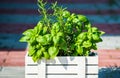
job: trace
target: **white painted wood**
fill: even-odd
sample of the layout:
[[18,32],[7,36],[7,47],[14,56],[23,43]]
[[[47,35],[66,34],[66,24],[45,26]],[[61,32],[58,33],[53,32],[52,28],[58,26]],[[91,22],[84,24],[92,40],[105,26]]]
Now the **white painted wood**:
[[78,62],[79,61],[75,59],[82,58],[84,57],[74,57],[70,56],[72,57],[68,56],[64,56],[66,57],[56,57],[55,59],[47,60],[47,64],[69,64],[67,63],[72,64],[77,64]]
[[[25,59],[25,78],[38,78],[38,74],[37,76],[38,70],[37,63],[34,63],[31,57],[28,56],[28,54],[26,54]],[[36,76],[35,74],[36,72]],[[30,74],[32,75],[29,75]]]
[[38,75],[25,75],[25,78],[38,78]]
[[38,75],[39,77],[37,78],[46,78],[46,61],[44,60],[40,60],[38,63]]
[[[71,56],[63,57],[57,57],[53,60],[54,59],[48,60],[47,61],[43,59],[43,60],[38,61],[38,63],[35,63],[33,62],[31,57],[28,57],[26,54],[25,59],[25,78],[84,78],[86,77],[85,75],[88,74],[90,74],[88,75],[87,75],[87,78],[98,78],[98,75],[95,74],[98,74],[98,65],[97,67],[98,61],[98,57],[77,57],[79,56],[75,57],[69,57]],[[90,75],[91,74],[89,73],[93,73],[93,75]],[[86,63],[87,61],[87,65]],[[34,74],[35,73],[37,74]]]
[[47,73],[77,73],[77,68],[79,67],[75,66],[47,66]]
[[98,75],[87,75],[87,78],[98,78]]
[[36,66],[29,66],[25,67],[26,74],[27,73],[38,73],[38,67]]
[[89,57],[85,57],[87,58],[87,64],[98,64],[98,56],[93,56]]
[[78,76],[76,75],[48,75],[48,77],[46,78],[78,78]]
[[30,64],[37,64],[37,62],[35,63],[32,59],[32,58],[27,55],[29,54],[26,54],[25,59],[25,65]]
[[98,74],[98,66],[87,66],[87,74]]
[[86,72],[86,66],[85,62],[86,64],[85,60],[86,62],[85,57],[79,57],[81,58],[77,58],[77,60],[76,60],[78,64],[77,68],[78,78],[85,78]]
[[[47,61],[47,64],[52,64],[49,66],[47,66],[48,75],[49,73],[56,74],[61,74],[62,73],[67,74],[65,73],[70,74],[75,74],[76,73],[77,74],[77,78],[82,77],[80,78],[85,78],[85,57],[57,57],[59,58],[55,58],[55,60],[50,61],[52,60]],[[70,64],[67,66],[58,66],[58,65],[62,65],[60,64]],[[68,66],[70,65],[76,65],[74,66]],[[57,66],[54,64],[58,64]],[[69,75],[70,77],[72,76],[70,75]],[[54,66],[51,66],[52,65]]]

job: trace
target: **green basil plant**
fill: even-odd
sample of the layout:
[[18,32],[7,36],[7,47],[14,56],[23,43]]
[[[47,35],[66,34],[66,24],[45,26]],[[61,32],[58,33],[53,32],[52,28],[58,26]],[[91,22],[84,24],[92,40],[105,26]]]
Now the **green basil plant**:
[[90,53],[92,49],[96,50],[97,48],[97,47],[96,43],[100,42],[103,40],[99,37],[104,34],[104,32],[99,30],[97,27],[92,27],[91,23],[90,22],[86,16],[79,14],[71,13],[65,8],[62,7],[57,5],[57,2],[53,3],[52,3],[50,7],[46,7],[47,3],[42,0],[38,0],[39,11],[42,16],[42,17],[37,24],[33,29],[29,29],[24,32],[22,37],[20,40],[20,42],[27,42],[28,44],[28,55],[32,57],[33,61],[35,62],[43,58],[48,59],[54,58],[57,56],[89,56]]

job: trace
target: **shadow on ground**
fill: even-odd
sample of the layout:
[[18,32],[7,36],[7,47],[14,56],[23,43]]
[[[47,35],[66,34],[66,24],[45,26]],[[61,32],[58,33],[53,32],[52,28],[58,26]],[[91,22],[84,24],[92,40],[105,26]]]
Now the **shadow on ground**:
[[99,78],[120,78],[120,67],[114,66],[115,67],[111,67],[103,68],[99,69]]

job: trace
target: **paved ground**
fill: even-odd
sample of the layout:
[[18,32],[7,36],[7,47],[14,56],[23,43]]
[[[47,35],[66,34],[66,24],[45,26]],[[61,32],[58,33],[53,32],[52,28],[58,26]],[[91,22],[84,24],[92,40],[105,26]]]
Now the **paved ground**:
[[0,68],[0,78],[25,78],[25,73],[24,75],[25,71],[24,67],[2,67],[4,68]]
[[[0,50],[0,57],[1,55],[0,60],[0,66],[24,66],[25,64],[25,55],[27,51],[25,50],[18,50],[20,51],[16,50],[17,51],[13,50],[15,51],[11,50],[13,51],[8,50],[10,51],[3,50]],[[120,66],[120,50],[114,50],[110,49],[106,50],[107,49],[100,49],[102,50],[98,50],[94,52],[98,52],[99,58],[99,67],[103,67],[116,66]]]
[[[0,78],[25,78],[25,68],[23,67],[3,67],[5,68],[0,68]],[[119,78],[120,76],[120,68],[108,67],[110,68],[100,68],[99,71],[99,78]],[[11,71],[12,71],[12,72],[11,73]]]
[[[37,0],[12,0],[12,3],[11,0],[0,0],[0,78],[24,78],[24,57],[26,53],[26,48],[27,44],[25,43],[20,43],[19,40],[22,35],[21,33],[25,30],[29,28],[33,28],[39,20],[41,17],[37,11],[38,8],[36,4]],[[100,48],[95,52],[98,52],[99,56],[99,65],[100,69],[102,67],[103,69],[99,71],[99,78],[120,78],[120,68],[119,70],[120,64],[120,17],[120,9],[119,11],[120,5],[120,1],[118,0],[72,0],[57,0],[60,4],[58,5],[62,5],[66,7],[72,12],[78,13],[86,15],[93,24],[93,25],[106,32],[106,33],[103,37],[102,35],[103,41],[103,42],[98,44],[98,48]],[[53,1],[55,0],[49,0],[49,2]],[[118,67],[117,69],[112,67]],[[104,67],[109,67],[107,68],[103,68]]]

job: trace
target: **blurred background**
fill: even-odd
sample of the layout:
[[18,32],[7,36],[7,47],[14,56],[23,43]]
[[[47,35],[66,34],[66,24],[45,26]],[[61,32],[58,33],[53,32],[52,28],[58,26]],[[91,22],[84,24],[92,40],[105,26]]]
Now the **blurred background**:
[[[40,15],[38,11],[37,0],[0,0],[0,68],[1,66],[0,71],[2,71],[6,66],[6,70],[7,70],[11,69],[8,67],[18,67],[14,69],[20,70],[23,72],[17,72],[19,73],[23,73],[24,75],[24,56],[25,58],[27,44],[25,43],[20,43],[19,40],[22,35],[22,32],[26,30],[34,27],[40,19]],[[98,44],[98,48],[100,48],[95,52],[98,52],[99,56],[99,67],[118,67],[119,69],[120,65],[120,1],[118,0],[43,0],[48,2],[49,3],[57,1],[58,1],[58,4],[64,6],[62,7],[67,7],[67,9],[73,13],[81,14],[86,15],[93,25],[94,26],[98,27],[99,29],[105,32],[106,32],[106,34],[102,36],[103,42]],[[5,78],[3,72],[0,72],[0,78]],[[119,73],[120,75],[120,70]]]

